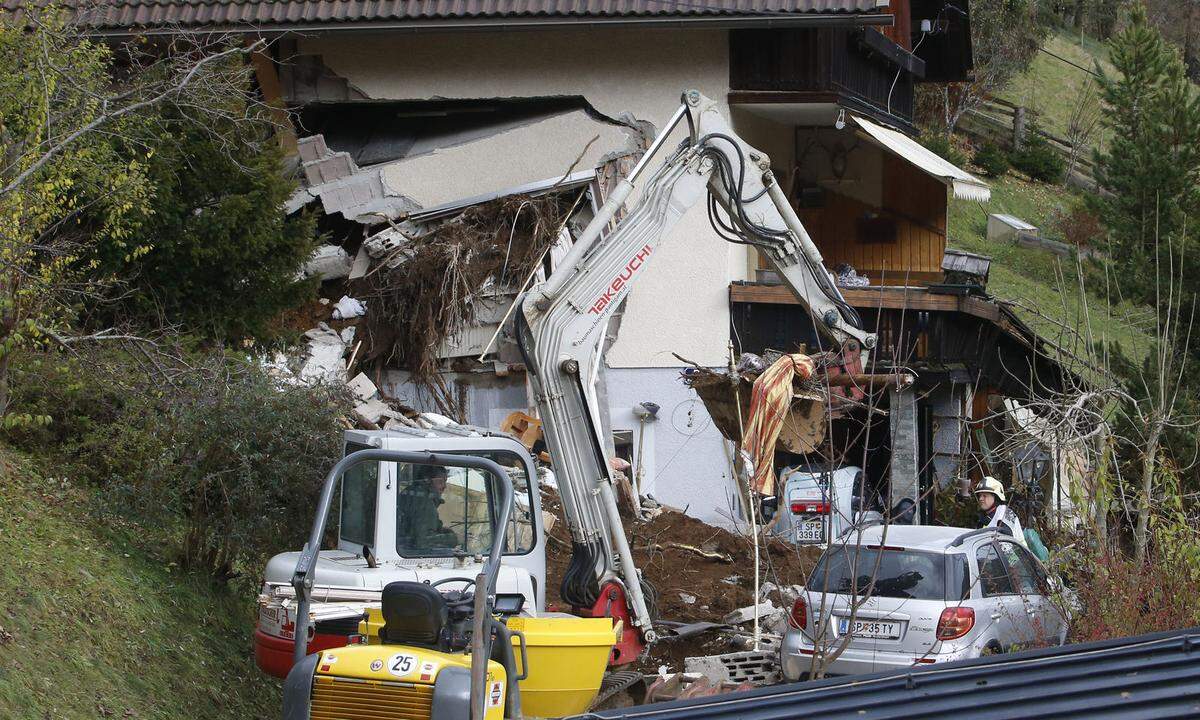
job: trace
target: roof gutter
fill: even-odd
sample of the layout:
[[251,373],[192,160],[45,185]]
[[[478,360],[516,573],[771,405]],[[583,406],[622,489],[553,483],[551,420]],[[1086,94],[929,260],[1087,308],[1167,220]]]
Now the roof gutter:
[[326,23],[239,23],[228,25],[203,25],[193,26],[169,25],[150,27],[99,28],[85,32],[93,37],[164,36],[197,33],[230,33],[273,36],[295,33],[309,35],[351,32],[395,32],[527,31],[570,28],[591,29],[602,27],[635,27],[693,29],[849,28],[893,26],[895,17],[890,14],[813,14],[782,12],[735,17],[624,17],[604,18],[586,17],[445,19],[410,21],[337,21]]

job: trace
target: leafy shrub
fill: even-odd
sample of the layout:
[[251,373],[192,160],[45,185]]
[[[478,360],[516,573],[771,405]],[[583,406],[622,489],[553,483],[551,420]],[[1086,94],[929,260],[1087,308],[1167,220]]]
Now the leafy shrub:
[[272,126],[266,118],[256,118],[243,97],[231,97],[227,111],[230,119],[209,128],[169,112],[162,120],[160,134],[149,140],[156,148],[147,161],[155,191],[148,218],[126,244],[140,249],[130,256],[122,245],[102,248],[97,266],[100,276],[117,280],[113,316],[103,321],[115,325],[132,317],[156,328],[164,321],[196,336],[234,342],[244,338],[273,339],[272,319],[313,293],[315,283],[297,280],[298,270],[310,256],[317,240],[315,218],[306,213],[285,215],[282,208],[297,186],[284,170],[283,153],[272,137]]
[[1010,152],[1009,159],[1013,167],[1028,175],[1032,179],[1049,183],[1059,183],[1063,181],[1066,168],[1065,158],[1056,150],[1046,138],[1037,133],[1036,129],[1031,125],[1021,149]]
[[986,174],[993,177],[1000,177],[1006,174],[1011,166],[1007,154],[997,144],[988,142],[982,145],[976,150],[972,162]]
[[1073,247],[1082,248],[1102,247],[1105,231],[1097,216],[1083,204],[1076,204],[1068,210],[1056,209],[1053,214],[1053,223],[1063,237],[1065,242]]
[[920,140],[921,144],[928,149],[951,163],[957,165],[961,165],[965,163],[966,157],[951,141],[947,135],[942,133],[932,133],[921,136]]
[[272,552],[298,546],[308,531],[321,479],[339,456],[341,444],[340,418],[347,408],[343,388],[293,386],[280,383],[254,362],[218,354],[154,359],[163,372],[143,372],[131,352],[94,352],[64,363],[49,355],[27,365],[16,375],[15,396],[22,407],[53,415],[51,426],[19,429],[10,439],[34,452],[55,448],[54,461],[67,464],[63,471],[96,486],[104,506],[141,525],[174,528],[174,559],[185,569],[226,581]]

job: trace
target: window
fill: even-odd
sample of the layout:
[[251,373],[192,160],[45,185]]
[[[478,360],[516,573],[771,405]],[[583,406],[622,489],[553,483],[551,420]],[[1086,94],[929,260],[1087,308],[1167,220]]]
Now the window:
[[1002,560],[993,543],[989,543],[978,548],[976,557],[979,570],[981,591],[984,597],[1014,594],[1012,581],[1007,568]]
[[[396,530],[397,552],[404,557],[447,557],[461,555],[485,555],[490,552],[493,541],[493,529],[499,518],[499,481],[489,473],[476,469],[399,464],[397,468],[397,505]],[[513,485],[514,499],[512,514],[505,535],[505,553],[520,554],[532,550],[535,538],[532,514],[532,494],[525,467],[519,456],[508,452],[475,452],[471,455],[489,458],[505,469]]]
[[398,464],[397,469],[397,509],[396,530],[397,552],[403,557],[441,557],[486,554],[490,551],[492,542],[492,522],[490,510],[489,474],[473,469],[424,465]]
[[826,552],[811,575],[807,587],[816,592],[826,591],[841,594],[868,594],[883,597],[944,600],[947,592],[945,580],[945,559],[943,554],[903,550],[881,550],[860,546],[838,546]]
[[1000,546],[1003,557],[1010,570],[1017,592],[1023,595],[1035,595],[1044,594],[1043,588],[1029,561],[1026,552],[1013,542],[1001,541]]
[[[373,546],[376,516],[378,473],[379,464],[375,462],[363,462],[353,466],[343,475],[340,497],[340,514],[339,535],[342,540],[360,546]],[[347,446],[347,454],[364,449],[364,446]]]

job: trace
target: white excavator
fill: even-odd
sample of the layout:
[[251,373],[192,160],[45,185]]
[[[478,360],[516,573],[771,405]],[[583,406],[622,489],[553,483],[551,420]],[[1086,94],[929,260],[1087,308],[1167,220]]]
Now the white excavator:
[[[547,280],[531,288],[518,299],[516,334],[535,393],[536,404],[573,543],[573,555],[561,585],[561,596],[580,617],[611,617],[619,632],[608,662],[615,666],[632,662],[655,637],[653,592],[636,567],[619,513],[612,472],[604,449],[596,387],[608,321],[678,219],[706,198],[712,225],[725,240],[757,247],[812,317],[827,351],[840,356],[837,366],[849,373],[861,372],[861,351],[874,347],[875,339],[842,296],[770,168],[768,157],[738,138],[714,101],[688,90],[680,106],[629,175],[614,190]],[[402,494],[428,474],[417,466],[379,461],[366,484],[342,485],[338,550],[316,551],[315,547],[274,557],[267,566],[255,642],[260,666],[275,674],[285,675],[294,658],[353,640],[364,606],[378,605],[393,581],[422,582],[440,586],[452,577],[476,577],[483,566],[483,555],[501,526],[492,484],[462,471],[448,479],[454,502],[443,500],[439,511],[447,538],[440,549],[399,542],[411,523]],[[508,518],[505,543],[492,594],[523,594],[522,616],[544,614],[545,548],[532,461],[515,440],[478,428],[450,426],[428,431],[348,432],[347,453],[362,448],[478,456],[498,462],[514,481],[514,517],[524,518],[525,527]],[[666,149],[671,135],[685,121],[688,131],[673,149]],[[654,158],[665,153],[656,170],[646,176]],[[631,198],[627,213],[613,220]]]

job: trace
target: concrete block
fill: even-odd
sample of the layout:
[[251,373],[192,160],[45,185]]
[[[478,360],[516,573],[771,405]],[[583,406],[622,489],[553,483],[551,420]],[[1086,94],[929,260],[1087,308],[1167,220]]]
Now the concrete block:
[[322,245],[315,250],[310,258],[304,265],[301,272],[304,277],[317,276],[323,281],[345,278],[350,274],[353,262],[352,258],[340,247],[333,245]]
[[360,373],[347,383],[347,388],[351,390],[357,399],[364,402],[368,401],[373,398],[378,394],[378,390],[376,386],[365,373]]
[[300,157],[302,162],[312,162],[318,160],[328,154],[329,151],[323,136],[319,134],[298,139],[297,144]]
[[737,609],[725,616],[724,623],[735,625],[754,621],[756,608],[760,621],[776,609],[771,601],[767,600],[758,604]]

